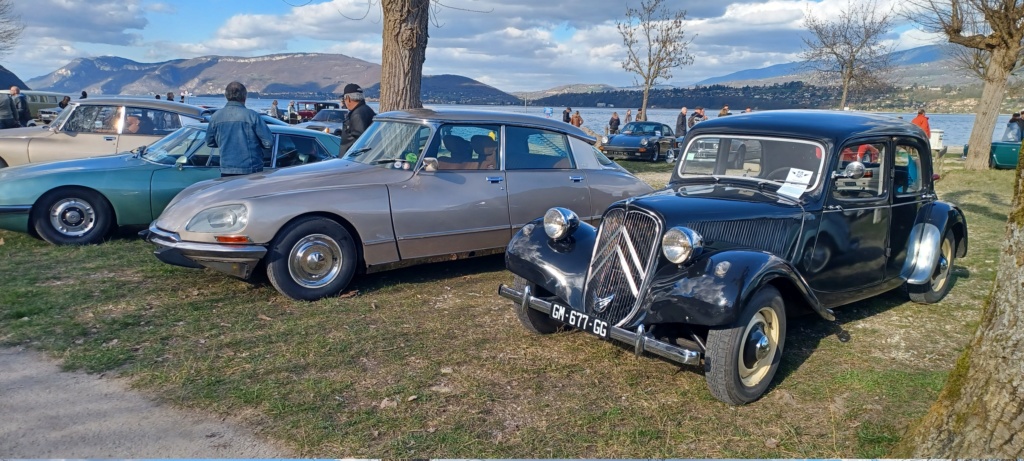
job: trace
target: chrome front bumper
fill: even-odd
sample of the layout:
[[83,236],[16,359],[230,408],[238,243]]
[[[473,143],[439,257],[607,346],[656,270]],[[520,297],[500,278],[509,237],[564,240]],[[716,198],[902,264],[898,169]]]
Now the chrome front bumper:
[[147,241],[157,246],[154,255],[163,262],[184,267],[197,268],[205,267],[244,279],[249,277],[255,267],[268,251],[265,247],[257,245],[242,245],[188,242],[182,241],[177,233],[168,232],[151,225],[149,229],[141,233]]
[[[640,355],[645,352],[649,352],[675,362],[686,365],[700,365],[701,353],[658,340],[645,331],[641,324],[635,332],[614,326],[609,326],[608,337],[617,341],[633,345],[635,354]],[[557,303],[532,296],[530,292],[530,286],[525,286],[522,292],[503,284],[499,287],[498,294],[515,302],[517,310],[533,309],[549,315],[552,309]]]

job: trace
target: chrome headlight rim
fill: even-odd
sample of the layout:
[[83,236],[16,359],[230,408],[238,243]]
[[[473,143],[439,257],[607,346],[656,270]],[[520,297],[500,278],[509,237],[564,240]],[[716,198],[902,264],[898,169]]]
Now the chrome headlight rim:
[[601,141],[602,144],[607,144],[609,141],[609,137],[607,136],[602,136]]
[[554,207],[545,212],[543,220],[545,233],[553,240],[561,240],[573,234],[579,225],[579,218],[574,212],[568,209],[560,207]]
[[248,222],[248,210],[245,204],[230,204],[216,206],[204,209],[194,215],[185,226],[185,230],[189,232],[212,234],[224,234],[237,232],[245,228]]
[[643,146],[647,146],[649,143],[649,139],[645,137],[641,139],[640,144]]
[[675,264],[683,264],[690,261],[701,253],[703,249],[703,239],[701,235],[690,228],[679,226],[671,228],[663,234],[662,241],[662,253],[669,261]]

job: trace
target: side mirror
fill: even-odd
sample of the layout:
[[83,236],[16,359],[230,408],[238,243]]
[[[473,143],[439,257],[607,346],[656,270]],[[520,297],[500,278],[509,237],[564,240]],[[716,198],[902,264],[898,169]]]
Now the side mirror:
[[433,157],[428,157],[423,159],[421,167],[417,172],[420,170],[424,170],[428,172],[435,172],[438,168],[438,160]]
[[176,159],[175,164],[178,170],[183,170],[183,166],[188,162],[188,158],[186,156],[182,155]]
[[864,164],[858,161],[853,161],[848,164],[842,173],[837,172],[833,173],[833,179],[841,178],[848,179],[860,179],[865,176],[866,170]]
[[937,181],[941,179],[941,177],[939,174],[935,173],[933,173],[932,178],[933,181]]

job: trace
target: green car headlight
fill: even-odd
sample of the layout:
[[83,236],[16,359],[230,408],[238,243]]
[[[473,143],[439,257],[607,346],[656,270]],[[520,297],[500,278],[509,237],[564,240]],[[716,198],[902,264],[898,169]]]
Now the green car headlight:
[[204,210],[195,215],[186,226],[186,231],[201,233],[219,233],[217,234],[236,232],[241,230],[246,227],[248,220],[248,211],[246,206],[241,204],[235,204],[210,208]]
[[578,227],[579,223],[579,219],[573,211],[563,208],[555,207],[548,210],[544,216],[544,228],[547,235],[554,240],[560,240],[572,234]]
[[662,251],[665,257],[674,264],[681,264],[687,262],[702,251],[703,245],[703,239],[697,232],[685,227],[673,227],[664,234],[662,240]]

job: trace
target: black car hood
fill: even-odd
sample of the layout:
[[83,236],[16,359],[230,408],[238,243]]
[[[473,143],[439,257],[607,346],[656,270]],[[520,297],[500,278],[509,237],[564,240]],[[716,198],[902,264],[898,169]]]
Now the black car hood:
[[793,242],[797,241],[806,214],[799,204],[771,193],[759,190],[756,186],[746,187],[741,184],[697,184],[679,185],[622,202],[625,206],[649,211],[662,219],[664,231],[676,226],[688,227],[698,232],[704,239],[705,250],[721,250],[733,248],[750,248],[770,252],[784,258],[790,253]]
[[652,135],[645,135],[623,134],[617,134],[608,136],[608,142],[603,144],[607,146],[628,146],[630,147],[639,146],[643,139],[648,138],[656,141],[659,137]]

